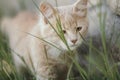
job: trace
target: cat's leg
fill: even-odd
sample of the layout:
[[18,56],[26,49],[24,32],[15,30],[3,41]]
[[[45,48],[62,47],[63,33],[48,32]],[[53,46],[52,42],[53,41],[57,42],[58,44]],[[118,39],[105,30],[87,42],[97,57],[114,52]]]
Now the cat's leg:
[[65,80],[67,75],[68,69],[68,68],[65,64],[52,62],[49,60],[48,63],[47,62],[45,66],[44,64],[38,69],[39,71],[37,72],[40,72],[36,74],[38,74],[37,79],[38,80]]
[[[41,61],[35,61],[37,60],[33,61],[34,69],[36,71],[34,71],[36,75],[35,75],[37,80],[54,80],[57,76],[56,72],[57,70],[53,67],[55,66],[51,66],[49,62],[48,64],[45,59],[46,58],[43,59],[44,61],[39,60]],[[33,59],[32,58],[32,60],[33,60]]]
[[40,76],[41,75],[36,75],[36,80],[50,80],[48,79],[45,78]]
[[47,64],[49,65],[44,65],[39,68],[37,74],[37,80],[57,80],[57,70],[55,66],[53,65],[51,65]]
[[50,65],[47,59],[45,48],[45,46],[41,43],[39,42],[42,42],[38,39],[32,37],[32,39],[30,45],[31,47],[30,48],[31,52],[30,50],[30,55],[33,65],[35,71],[34,71],[36,75],[37,80],[49,80],[49,78],[53,80],[54,80],[55,76],[56,78],[56,73],[53,71],[55,71],[53,67],[51,66]]

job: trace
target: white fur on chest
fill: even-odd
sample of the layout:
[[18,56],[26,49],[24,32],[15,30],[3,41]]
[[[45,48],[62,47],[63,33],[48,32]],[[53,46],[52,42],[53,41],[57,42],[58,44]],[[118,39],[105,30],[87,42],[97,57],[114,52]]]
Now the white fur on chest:
[[48,54],[53,58],[58,59],[61,54],[62,56],[62,51],[60,51],[60,50],[56,48],[51,46],[47,51],[47,55]]

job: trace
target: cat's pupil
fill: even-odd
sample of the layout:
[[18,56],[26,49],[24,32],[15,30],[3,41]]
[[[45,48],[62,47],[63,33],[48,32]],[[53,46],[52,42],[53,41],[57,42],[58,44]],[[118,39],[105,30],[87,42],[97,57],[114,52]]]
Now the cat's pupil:
[[80,31],[82,28],[83,27],[77,27],[76,31]]
[[66,30],[63,30],[64,35],[66,32]]

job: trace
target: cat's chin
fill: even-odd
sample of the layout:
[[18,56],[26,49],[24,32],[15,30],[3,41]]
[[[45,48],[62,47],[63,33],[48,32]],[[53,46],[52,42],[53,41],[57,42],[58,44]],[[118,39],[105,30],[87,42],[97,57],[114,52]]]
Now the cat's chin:
[[[75,45],[73,46],[69,46],[70,50],[71,50],[75,50],[78,46],[79,45]],[[69,49],[68,50],[67,46],[63,46],[62,48],[66,51],[68,51]]]
[[70,46],[71,51],[72,50],[74,50],[79,46],[77,45],[73,45],[75,46]]

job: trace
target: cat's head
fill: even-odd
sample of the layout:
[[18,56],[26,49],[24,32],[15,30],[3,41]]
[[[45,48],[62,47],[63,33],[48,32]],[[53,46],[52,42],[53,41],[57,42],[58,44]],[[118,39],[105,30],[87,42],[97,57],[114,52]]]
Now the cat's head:
[[[60,45],[63,49],[67,49],[66,45],[62,42],[62,39],[61,41],[58,35],[57,35],[52,27],[54,27],[56,30],[57,26],[57,19],[55,18],[58,18],[58,16],[61,22],[62,31],[64,34],[66,40],[70,48],[73,49],[80,45],[83,40],[82,36],[83,37],[84,37],[88,29],[87,11],[87,0],[79,0],[74,4],[69,6],[57,7],[51,7],[53,6],[46,2],[41,3],[40,7],[40,11],[43,13],[42,20],[41,19],[42,26],[41,31],[43,36],[47,38],[44,38],[49,41],[53,42],[58,45]],[[52,26],[51,25],[52,23]]]

